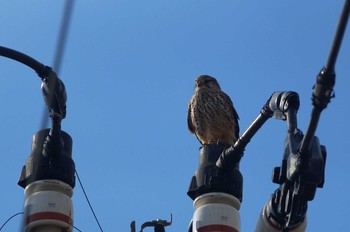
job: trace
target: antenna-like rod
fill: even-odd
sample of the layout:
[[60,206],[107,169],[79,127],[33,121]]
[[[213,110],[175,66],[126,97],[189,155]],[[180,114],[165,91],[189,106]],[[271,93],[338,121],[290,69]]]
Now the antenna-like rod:
[[336,61],[341,45],[343,37],[345,33],[346,28],[349,16],[350,8],[350,0],[346,0],[345,4],[344,5],[343,10],[339,19],[338,27],[335,36],[329,55],[327,62],[325,66],[326,69],[334,69]]
[[326,65],[321,70],[316,79],[316,84],[314,85],[314,89],[312,97],[313,108],[310,121],[309,126],[306,132],[300,147],[300,153],[303,157],[307,153],[308,153],[311,147],[311,141],[315,134],[320,116],[323,109],[325,109],[330,101],[330,99],[334,97],[334,93],[333,88],[335,84],[335,65],[336,61],[342,41],[344,35],[348,20],[350,11],[350,0],[346,0],[339,21],[335,36],[329,55]]

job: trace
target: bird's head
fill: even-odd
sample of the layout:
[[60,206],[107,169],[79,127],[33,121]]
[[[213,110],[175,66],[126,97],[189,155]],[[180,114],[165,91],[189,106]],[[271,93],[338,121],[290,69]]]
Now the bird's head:
[[202,75],[195,79],[195,85],[196,89],[201,88],[214,88],[219,90],[221,89],[219,84],[215,78],[208,75]]

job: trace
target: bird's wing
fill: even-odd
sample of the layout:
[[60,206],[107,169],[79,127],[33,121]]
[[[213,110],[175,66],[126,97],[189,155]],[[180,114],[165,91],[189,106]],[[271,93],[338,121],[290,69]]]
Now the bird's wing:
[[231,99],[226,93],[222,92],[223,94],[224,99],[225,97],[225,102],[229,103],[228,104],[228,106],[233,115],[233,123],[236,129],[235,131],[236,133],[235,135],[238,140],[239,136],[239,122],[238,124],[239,117],[237,112],[233,105],[233,103]]
[[235,135],[238,140],[239,137],[239,130],[240,132],[239,124],[238,122],[239,118],[238,114],[234,107],[233,108],[233,113],[235,117],[234,118],[234,124],[236,128],[236,133]]
[[191,100],[188,105],[188,108],[187,121],[189,131],[193,134],[195,134],[195,130],[194,126],[192,122],[191,115],[191,104],[192,100]]

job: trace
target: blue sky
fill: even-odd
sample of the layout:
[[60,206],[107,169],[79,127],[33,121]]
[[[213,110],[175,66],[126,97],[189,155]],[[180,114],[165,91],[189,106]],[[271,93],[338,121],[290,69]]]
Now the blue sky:
[[[232,99],[240,117],[241,133],[251,124],[266,101],[274,91],[291,90],[299,93],[301,104],[298,116],[298,127],[305,132],[311,113],[311,95],[316,76],[326,61],[344,1],[275,1],[271,0],[231,1],[166,1],[86,0],[75,2],[69,34],[60,76],[68,89],[67,116],[61,127],[73,137],[73,157],[79,175],[104,231],[129,231],[129,223],[136,219],[137,229],[143,222],[159,218],[168,220],[173,213],[173,225],[166,231],[185,232],[193,213],[192,201],[186,194],[191,178],[197,168],[199,142],[187,130],[187,106],[194,89],[194,79],[202,73],[216,77],[223,89]],[[30,154],[31,138],[39,130],[44,107],[40,89],[41,81],[32,70],[14,61],[0,57],[1,111],[0,177],[2,183],[0,217],[0,225],[13,214],[23,211],[24,193],[17,183],[22,166]],[[309,205],[307,231],[344,231],[349,217],[349,149],[347,143],[350,136],[348,90],[350,86],[349,33],[346,32],[336,67],[337,78],[335,88],[336,96],[322,114],[316,134],[328,150],[325,186],[317,191],[315,199]],[[47,65],[52,65],[64,1],[2,1],[0,11],[0,45],[21,51]],[[271,119],[259,131],[248,146],[241,162],[241,169],[244,179],[243,203],[240,211],[241,215],[242,231],[253,231],[261,209],[277,186],[271,182],[271,172],[274,166],[279,166],[282,158],[286,126],[284,122]],[[75,226],[83,231],[99,231],[78,183],[74,190]],[[16,216],[2,231],[18,231],[21,218]]]

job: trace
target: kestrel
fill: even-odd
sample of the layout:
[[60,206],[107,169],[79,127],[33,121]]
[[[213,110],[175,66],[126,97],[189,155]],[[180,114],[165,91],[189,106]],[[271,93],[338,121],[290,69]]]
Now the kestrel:
[[188,116],[187,118],[189,131],[197,137],[201,144],[213,144],[224,143],[232,145],[235,143],[239,136],[239,132],[238,115],[229,96],[221,90],[220,86],[216,79],[207,75],[200,75],[195,81],[195,90],[194,94],[190,100],[188,110]]

